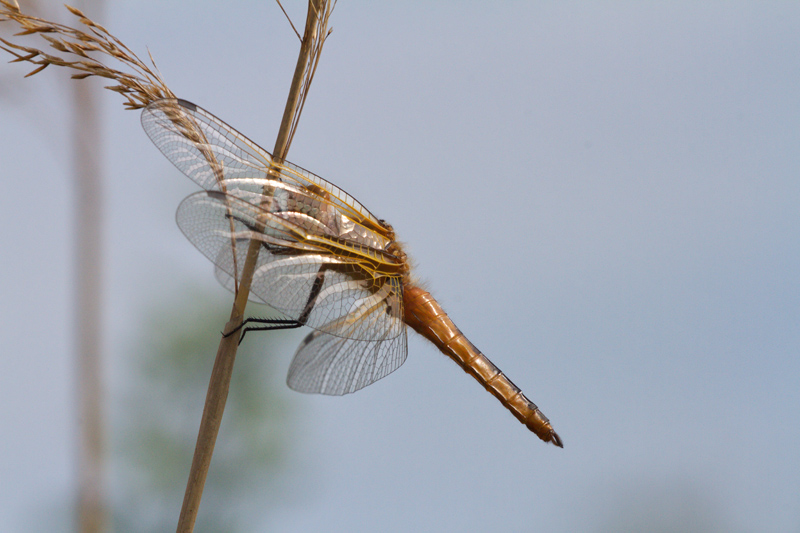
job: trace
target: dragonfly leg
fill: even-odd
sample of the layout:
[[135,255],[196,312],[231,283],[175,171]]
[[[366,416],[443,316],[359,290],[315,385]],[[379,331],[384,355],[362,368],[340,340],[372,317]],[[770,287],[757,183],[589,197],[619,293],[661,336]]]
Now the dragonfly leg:
[[[238,327],[227,333],[223,333],[223,337],[227,337],[244,328],[239,341],[240,345],[248,331],[263,331],[287,329],[301,328],[303,324],[295,320],[290,319],[270,318],[256,318],[252,317],[244,320]],[[247,324],[262,324],[258,326],[250,326]]]

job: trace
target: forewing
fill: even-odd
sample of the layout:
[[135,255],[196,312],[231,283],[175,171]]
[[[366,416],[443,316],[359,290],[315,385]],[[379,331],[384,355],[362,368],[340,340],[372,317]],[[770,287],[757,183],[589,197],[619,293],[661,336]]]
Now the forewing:
[[[254,192],[258,192],[251,179],[273,178],[303,188],[308,195],[316,195],[319,199],[330,203],[354,221],[380,233],[387,230],[366,208],[346,192],[320,177],[289,162],[279,163],[274,162],[271,154],[212,114],[190,102],[179,99],[162,99],[149,104],[143,111],[141,119],[144,130],[161,152],[180,170],[204,189],[223,191],[245,187]],[[243,180],[234,183],[230,180]]]
[[271,212],[241,198],[220,192],[210,191],[193,194],[185,199],[178,209],[177,218],[178,225],[190,241],[218,267],[218,277],[226,287],[233,289],[233,279],[240,279],[251,240],[259,242],[259,252],[252,278],[251,291],[259,300],[277,309],[289,318],[337,336],[368,340],[394,338],[403,331],[402,288],[400,279],[395,277],[374,278],[355,260],[335,256],[324,249],[309,243],[305,238],[311,233],[320,234],[325,231],[317,219],[297,213]]
[[303,340],[294,357],[288,373],[287,385],[298,392],[340,395],[351,393],[369,385],[393,372],[403,364],[407,355],[407,336],[404,328],[401,334],[391,339],[367,341],[339,337],[327,334],[322,331],[314,331]]
[[267,178],[272,156],[246,137],[209,113],[189,102],[178,99],[163,99],[150,104],[143,110],[141,119],[144,130],[156,146],[176,167],[206,190],[226,190],[222,180],[240,178]]

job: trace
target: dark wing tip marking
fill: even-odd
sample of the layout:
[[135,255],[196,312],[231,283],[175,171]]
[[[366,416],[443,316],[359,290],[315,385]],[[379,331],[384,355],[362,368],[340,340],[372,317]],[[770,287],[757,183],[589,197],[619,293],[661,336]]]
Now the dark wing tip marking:
[[202,191],[209,197],[219,201],[224,202],[226,201],[228,196],[226,193],[219,191],[209,190],[205,190],[207,191]]
[[182,107],[186,108],[193,112],[197,111],[197,106],[191,102],[187,100],[181,99],[180,98],[176,100],[178,105]]

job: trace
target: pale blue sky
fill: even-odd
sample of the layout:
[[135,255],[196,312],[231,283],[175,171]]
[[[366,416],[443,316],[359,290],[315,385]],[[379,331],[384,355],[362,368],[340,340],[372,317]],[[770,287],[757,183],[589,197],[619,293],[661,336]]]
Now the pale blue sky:
[[[417,265],[416,271],[462,329],[548,416],[566,444],[564,450],[542,444],[462,371],[420,339],[412,336],[406,365],[379,383],[346,398],[300,397],[303,430],[286,489],[295,500],[269,522],[279,531],[485,531],[496,525],[515,531],[600,531],[632,509],[645,514],[653,505],[676,530],[800,531],[800,106],[800,5],[791,2],[695,3],[404,2],[391,4],[342,1],[333,15],[329,38],[289,159],[342,187],[394,227]],[[26,520],[41,502],[68,497],[74,481],[74,372],[71,365],[72,218],[62,73],[53,68],[17,85],[26,67],[0,64],[0,144],[2,244],[0,331],[6,347],[0,361],[0,531],[31,531]],[[112,2],[101,22],[142,56],[148,46],[173,92],[204,107],[267,148],[274,142],[299,43],[277,7],[269,2],[140,2]],[[111,396],[122,386],[123,355],[157,293],[190,284],[215,284],[211,265],[183,238],[172,219],[179,201],[197,188],[166,161],[141,131],[138,113],[124,111],[119,96],[104,94],[107,183],[107,340]],[[299,25],[306,4],[285,2]],[[291,349],[277,366],[288,369]]]

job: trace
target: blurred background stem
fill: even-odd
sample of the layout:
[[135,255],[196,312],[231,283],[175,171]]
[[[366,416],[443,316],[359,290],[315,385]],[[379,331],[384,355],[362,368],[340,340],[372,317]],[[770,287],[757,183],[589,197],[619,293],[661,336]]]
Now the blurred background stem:
[[[99,533],[107,530],[109,521],[104,475],[105,443],[102,337],[103,266],[104,262],[102,238],[103,218],[103,154],[102,143],[103,133],[100,106],[100,91],[94,79],[77,83],[69,83],[73,112],[71,124],[72,158],[72,169],[75,197],[75,214],[74,225],[76,250],[74,268],[74,287],[75,309],[74,322],[77,371],[78,439],[78,462],[77,466],[78,494],[77,508],[78,530],[82,533]],[[78,6],[102,20],[103,0],[82,0]]]

